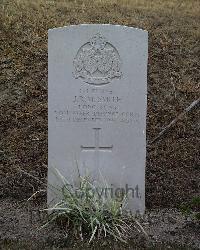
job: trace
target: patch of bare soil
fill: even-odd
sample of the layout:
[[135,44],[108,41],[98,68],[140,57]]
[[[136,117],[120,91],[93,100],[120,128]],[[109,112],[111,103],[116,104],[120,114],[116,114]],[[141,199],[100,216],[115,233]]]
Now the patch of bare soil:
[[198,222],[190,217],[183,216],[180,212],[175,209],[148,210],[143,218],[139,219],[141,224],[148,235],[148,238],[142,233],[140,233],[133,229],[133,233],[132,237],[128,242],[128,244],[123,244],[109,239],[102,241],[95,241],[95,243],[88,245],[87,241],[81,241],[79,238],[75,239],[71,239],[68,231],[62,229],[55,225],[45,229],[39,230],[41,226],[45,223],[46,215],[38,211],[46,207],[45,202],[41,202],[41,199],[38,204],[36,200],[31,202],[14,200],[12,199],[5,199],[0,201],[0,205],[1,209],[0,214],[0,221],[1,225],[0,230],[0,249],[73,249],[153,249],[200,249],[200,241],[199,237],[200,231],[200,226]]

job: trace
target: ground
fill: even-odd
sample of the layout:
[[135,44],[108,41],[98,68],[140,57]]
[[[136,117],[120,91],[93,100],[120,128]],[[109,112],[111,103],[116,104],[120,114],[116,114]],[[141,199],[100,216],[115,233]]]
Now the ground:
[[[6,214],[10,220],[16,220],[15,208],[15,202],[24,202],[32,193],[44,189],[43,183],[46,183],[47,165],[47,46],[47,29],[71,24],[88,23],[110,23],[142,28],[149,32],[148,87],[147,138],[146,191],[146,205],[148,210],[159,209],[178,209],[182,203],[186,203],[199,195],[200,164],[199,149],[200,112],[198,104],[189,112],[181,117],[167,132],[156,141],[151,143],[159,133],[166,126],[194,101],[200,97],[200,83],[199,79],[200,67],[200,48],[199,44],[200,34],[199,22],[200,18],[200,0],[156,0],[152,1],[142,0],[80,0],[50,1],[38,0],[34,1],[22,0],[14,1],[0,0],[0,73],[0,130],[0,195],[1,203],[10,208]],[[5,222],[0,230],[0,240],[5,229]],[[7,231],[11,230],[12,224],[8,219]],[[195,236],[198,228],[194,227],[194,241],[196,241]],[[43,197],[42,205],[45,201],[45,194],[43,190]],[[5,209],[3,205],[1,209]]]
[[200,248],[199,234],[200,230],[200,226],[196,220],[191,217],[186,216],[176,209],[161,209],[147,210],[145,216],[140,221],[141,224],[148,236],[133,229],[132,235],[127,244],[113,241],[111,239],[94,241],[90,246],[86,241],[75,240],[70,237],[65,236],[70,233],[66,230],[62,230],[54,225],[46,229],[38,230],[44,222],[46,217],[44,213],[39,213],[39,209],[44,209],[47,204],[34,201],[28,203],[27,201],[19,201],[19,199],[8,198],[0,201],[0,205],[1,209],[0,214],[0,221],[1,225],[0,234],[0,249],[27,249],[70,249],[72,248],[77,249],[153,249],[159,250],[172,249],[177,250],[196,249]]

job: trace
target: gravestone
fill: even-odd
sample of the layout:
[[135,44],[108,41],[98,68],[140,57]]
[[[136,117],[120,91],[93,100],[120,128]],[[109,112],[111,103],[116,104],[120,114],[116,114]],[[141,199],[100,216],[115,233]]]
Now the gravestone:
[[[146,146],[146,121],[147,91],[147,73],[148,33],[144,30],[118,25],[108,25],[91,24],[87,25],[75,25],[49,30],[48,45],[48,142],[48,182],[50,186],[63,185],[53,173],[55,168],[72,183],[76,183],[79,174],[83,176],[88,174],[95,180],[105,179],[115,195],[122,189],[129,193],[128,208],[134,212],[138,211],[143,214],[145,207],[145,168]],[[57,196],[48,188],[48,204],[52,202]]]

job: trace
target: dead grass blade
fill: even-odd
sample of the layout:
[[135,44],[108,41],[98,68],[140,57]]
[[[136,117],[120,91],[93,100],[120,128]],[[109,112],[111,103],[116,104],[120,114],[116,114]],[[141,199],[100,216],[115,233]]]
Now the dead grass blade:
[[150,145],[157,141],[161,136],[165,133],[180,119],[187,113],[190,111],[196,106],[200,103],[200,98],[194,101],[186,108],[185,108],[183,112],[181,113],[173,120],[157,135],[150,143]]

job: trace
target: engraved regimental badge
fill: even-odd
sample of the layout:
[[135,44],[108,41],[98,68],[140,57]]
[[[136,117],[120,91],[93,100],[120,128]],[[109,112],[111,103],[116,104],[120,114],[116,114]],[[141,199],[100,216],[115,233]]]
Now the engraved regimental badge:
[[121,64],[121,60],[118,52],[116,48],[111,44],[100,34],[95,34],[90,40],[90,41],[81,46],[76,55],[74,59],[74,78],[81,78],[85,82],[89,84],[96,85],[104,85],[110,83],[112,79],[116,78],[119,79],[122,74],[120,70]]

